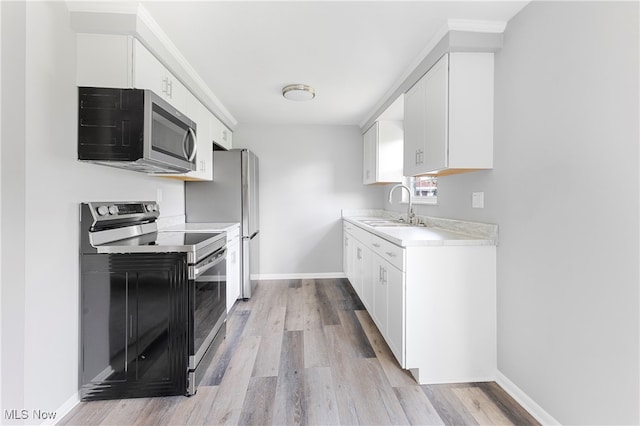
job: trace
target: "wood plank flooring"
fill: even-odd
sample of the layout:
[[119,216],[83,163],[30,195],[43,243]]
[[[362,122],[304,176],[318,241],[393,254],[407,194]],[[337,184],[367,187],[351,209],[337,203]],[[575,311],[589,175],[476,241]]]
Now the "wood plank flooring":
[[401,369],[376,327],[347,280],[343,279],[260,281],[250,301],[237,301],[228,319],[226,338],[218,350],[196,394],[188,398],[182,396],[79,403],[59,424],[64,425],[194,425],[198,424],[215,425],[383,425],[537,425],[537,421],[493,382],[443,385],[418,385],[409,374]]

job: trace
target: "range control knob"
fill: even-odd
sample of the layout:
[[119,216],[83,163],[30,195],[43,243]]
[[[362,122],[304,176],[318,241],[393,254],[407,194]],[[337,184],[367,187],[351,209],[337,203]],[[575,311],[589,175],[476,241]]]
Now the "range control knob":
[[109,212],[109,210],[107,206],[102,205],[97,208],[97,212],[99,216],[104,216],[108,214]]
[[109,206],[109,214],[112,215],[117,215],[118,211],[118,210],[117,206],[113,205],[111,206]]
[[158,208],[157,204],[153,203],[154,204],[146,204],[146,210],[149,212],[153,212],[158,210]]

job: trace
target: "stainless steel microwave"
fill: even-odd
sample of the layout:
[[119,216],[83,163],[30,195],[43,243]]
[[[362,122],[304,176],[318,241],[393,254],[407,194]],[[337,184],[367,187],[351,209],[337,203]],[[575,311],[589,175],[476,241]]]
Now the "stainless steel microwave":
[[168,103],[150,90],[109,88],[79,87],[78,156],[78,160],[148,173],[176,174],[196,170],[196,123]]

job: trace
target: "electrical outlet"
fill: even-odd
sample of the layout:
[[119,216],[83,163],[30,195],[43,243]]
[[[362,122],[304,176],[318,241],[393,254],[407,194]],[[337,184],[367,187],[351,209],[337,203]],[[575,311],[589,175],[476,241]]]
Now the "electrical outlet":
[[472,208],[484,208],[484,192],[473,192],[472,195]]

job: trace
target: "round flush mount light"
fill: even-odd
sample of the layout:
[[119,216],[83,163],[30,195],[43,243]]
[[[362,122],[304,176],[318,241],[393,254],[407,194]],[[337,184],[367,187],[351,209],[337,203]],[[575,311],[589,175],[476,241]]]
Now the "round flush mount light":
[[282,94],[286,99],[296,101],[305,101],[313,99],[315,96],[315,90],[310,86],[303,84],[291,84],[286,86],[282,90]]

